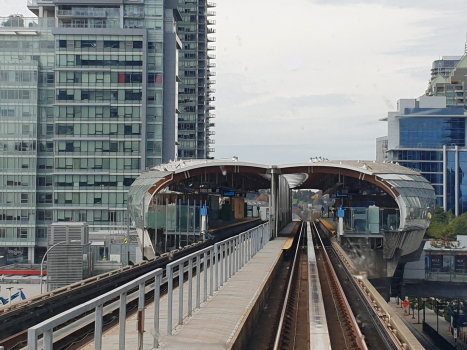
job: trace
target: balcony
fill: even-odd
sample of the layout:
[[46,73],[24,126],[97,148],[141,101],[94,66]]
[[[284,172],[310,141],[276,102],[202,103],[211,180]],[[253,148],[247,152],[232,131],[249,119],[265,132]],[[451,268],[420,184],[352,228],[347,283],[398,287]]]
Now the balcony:
[[209,85],[214,84],[216,84],[216,80],[208,80],[207,84]]
[[216,99],[213,95],[212,97],[209,97],[208,96],[207,101],[212,101],[210,102],[216,101]]
[[215,76],[216,74],[217,73],[209,70],[208,69],[207,75],[210,76]]
[[216,132],[214,131],[207,131],[207,135],[211,136],[216,134]]
[[18,32],[18,29],[22,29],[21,32],[31,31],[30,30],[34,31],[41,28],[51,28],[55,27],[55,18],[23,17],[0,17],[0,30],[6,30],[14,32]]
[[208,8],[212,8],[217,6],[216,3],[211,2],[207,2],[207,6]]
[[107,16],[106,11],[101,9],[85,8],[81,9],[65,10],[57,10],[56,13],[57,17],[83,17],[102,18],[106,18]]
[[216,89],[214,89],[210,88],[209,90],[208,88],[208,93],[215,93],[216,91]]
[[209,63],[208,62],[207,67],[212,68],[216,67],[216,63]]
[[207,25],[214,25],[217,23],[215,22],[217,21],[208,19],[207,21]]
[[215,123],[209,123],[208,126],[211,127],[215,127]]
[[207,54],[207,58],[210,59],[216,59],[216,55],[212,54]]
[[215,152],[215,148],[208,148],[207,150],[209,153],[214,152]]
[[207,39],[208,42],[216,42],[216,38],[214,37],[212,37],[208,36]]
[[207,11],[207,16],[216,16],[216,12],[214,11],[207,10],[206,13]]
[[211,105],[207,105],[206,108],[208,110],[214,110],[215,108],[215,106]]
[[216,50],[216,46],[209,46],[208,44],[207,48],[208,52],[209,50],[213,51],[211,50]]
[[207,28],[207,32],[208,34],[212,34],[216,33],[216,29],[212,28]]

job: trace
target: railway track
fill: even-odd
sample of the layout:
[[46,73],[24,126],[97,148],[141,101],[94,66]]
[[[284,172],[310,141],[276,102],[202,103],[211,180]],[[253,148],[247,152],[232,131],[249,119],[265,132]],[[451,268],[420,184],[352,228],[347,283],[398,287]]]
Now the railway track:
[[308,304],[308,272],[307,255],[304,253],[305,249],[306,224],[302,223],[297,240],[292,263],[283,301],[283,303],[279,319],[277,323],[277,331],[275,335],[273,348],[274,350],[281,349],[304,349],[309,348]]
[[[342,292],[347,301],[346,310],[351,313],[354,320],[358,320],[358,324],[354,321],[364,337],[357,345],[360,346],[366,345],[367,349],[390,350],[399,350],[404,348],[394,338],[392,334],[389,334],[380,318],[368,301],[356,280],[345,266],[331,244],[330,239],[313,223],[313,230],[318,239],[320,246],[320,251],[324,253],[328,258],[328,265],[334,272],[341,286]],[[331,343],[336,337],[336,332],[332,332]],[[330,330],[336,329],[330,324],[328,319],[328,326]],[[328,318],[328,308],[326,308],[326,314]],[[323,289],[323,296],[326,294]],[[341,321],[340,325],[344,324]]]
[[321,286],[327,321],[332,349],[367,350],[368,348],[362,333],[353,313],[330,258],[327,249],[314,222],[311,226],[312,230],[313,242],[308,242],[308,244],[314,244],[314,246],[319,272],[319,278]]
[[[14,308],[2,310],[4,314],[0,314],[0,346],[4,346],[5,350],[15,350],[23,348],[27,343],[27,329],[66,310],[111,290],[156,268],[164,268],[171,260],[180,258],[214,243],[213,239],[192,246],[176,252],[172,258],[167,254],[149,261],[144,261],[136,265],[103,274],[59,290],[54,291],[20,304],[15,304]],[[57,345],[57,349],[73,349],[70,345],[80,339],[79,344],[83,341],[85,337],[93,332],[94,327],[92,322],[80,330],[63,338]],[[118,321],[118,310],[105,316],[104,321],[109,327]],[[251,227],[240,225],[227,236],[232,236]],[[127,311],[131,312],[137,303],[137,300],[128,304]],[[221,233],[216,240],[228,238]],[[146,298],[152,298],[151,293],[148,293]],[[173,283],[178,283],[177,277]],[[164,292],[164,285],[160,291]]]

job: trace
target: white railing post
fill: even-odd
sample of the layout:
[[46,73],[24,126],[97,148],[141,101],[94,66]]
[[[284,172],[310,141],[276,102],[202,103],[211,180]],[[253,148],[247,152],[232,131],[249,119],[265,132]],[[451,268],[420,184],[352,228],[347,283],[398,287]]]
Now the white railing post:
[[214,251],[212,248],[210,251],[210,294],[208,295],[213,296],[214,290],[214,284],[213,286],[214,280],[214,259],[213,261],[214,255]]
[[196,277],[197,275],[196,282],[196,308],[200,309],[200,279],[201,275],[200,270],[200,256],[199,253],[196,257]]
[[232,239],[229,242],[229,280],[232,277],[233,273],[233,262],[234,264],[233,257],[233,247],[234,243]]
[[214,246],[214,253],[211,260],[211,262],[212,264],[214,260],[215,267],[214,274],[214,283],[215,283],[214,287],[214,291],[217,291],[219,287],[219,258],[218,254],[219,254],[218,248],[218,244],[217,242]]
[[230,255],[229,257],[230,241],[227,241],[225,245],[225,277],[224,282],[227,282],[229,278],[229,267],[230,269],[229,263]]
[[207,291],[208,285],[208,265],[207,252],[204,252],[203,257],[203,266],[204,266],[203,270],[204,274],[204,281],[203,279],[204,287],[203,302],[205,302],[207,301],[207,297],[208,289]]
[[172,325],[173,303],[173,266],[169,264],[168,266],[167,264],[166,274],[168,286],[168,305],[167,324],[167,335],[172,335]]
[[239,241],[239,236],[237,236],[235,240],[235,273],[239,271],[239,250],[240,246]]
[[244,234],[242,233],[240,237],[240,268],[242,268],[244,264],[243,257],[244,259],[244,254],[242,253],[244,253],[243,249],[244,245],[243,242],[244,244],[243,238],[244,240]]
[[222,243],[219,244],[220,252],[219,250],[220,255],[219,259],[220,265],[220,274],[219,289],[224,283],[224,260],[223,258],[224,244]]
[[119,319],[119,350],[125,350],[125,342],[126,320],[126,300],[127,294],[126,292],[121,294],[120,298]]
[[154,327],[153,325],[154,331],[154,336],[153,347],[156,348],[159,346],[160,329],[159,325],[160,321],[160,296],[161,274],[159,274],[155,277],[154,296]]
[[[29,329],[28,332],[28,350],[37,350],[37,334],[35,329]],[[52,350],[51,347],[50,350]],[[48,348],[47,350],[49,350]],[[45,347],[44,348],[45,350]]]
[[53,330],[49,330],[43,333],[43,349],[46,350],[52,350],[53,348]]
[[138,348],[141,349],[143,348],[144,324],[144,319],[145,297],[145,282],[143,281],[139,286],[138,310],[137,324],[138,338]]
[[183,296],[183,282],[184,268],[184,264],[183,262],[179,264],[179,307],[178,324],[181,325],[183,321],[183,301],[184,303]]
[[193,307],[192,306],[193,302],[192,298],[193,280],[193,259],[191,256],[188,261],[188,316],[191,316]]
[[94,343],[94,349],[99,350],[101,350],[102,344],[102,337],[103,317],[103,305],[101,304],[95,307],[95,322]]

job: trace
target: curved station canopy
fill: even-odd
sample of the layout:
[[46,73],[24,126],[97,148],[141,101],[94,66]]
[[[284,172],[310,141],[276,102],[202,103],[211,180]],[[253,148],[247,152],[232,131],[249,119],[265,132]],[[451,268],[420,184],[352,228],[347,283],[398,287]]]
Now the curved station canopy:
[[[411,229],[426,229],[429,223],[429,214],[435,206],[435,195],[433,187],[419,172],[393,163],[380,163],[372,161],[323,161],[277,166],[241,162],[236,160],[204,160],[186,161],[182,160],[157,166],[139,176],[130,188],[129,197],[129,206],[134,218],[140,213],[144,195],[150,201],[150,196],[169,189],[181,193],[200,193],[221,194],[222,190],[248,193],[271,188],[271,177],[277,174],[285,178],[289,189],[319,189],[326,193],[344,198],[352,197],[352,192],[354,197],[375,199],[385,206],[394,206],[395,202],[400,211],[399,232]],[[388,195],[393,201],[387,200]]]
[[[372,161],[333,161],[314,159],[307,163],[276,166],[241,162],[235,158],[230,160],[212,160],[178,161],[160,165],[145,172],[135,180],[130,189],[128,198],[129,212],[136,225],[138,233],[146,236],[145,242],[152,241],[157,245],[179,245],[173,235],[196,230],[196,219],[202,205],[209,207],[209,218],[214,221],[247,216],[250,209],[254,218],[261,212],[262,220],[270,220],[271,238],[277,237],[279,231],[292,219],[292,189],[318,189],[321,200],[312,208],[323,216],[333,216],[337,208],[342,208],[337,238],[343,248],[351,252],[359,251],[359,256],[371,257],[365,261],[371,266],[361,266],[374,277],[392,276],[400,260],[408,261],[419,248],[435,205],[435,192],[430,183],[417,171],[392,163],[379,163]],[[269,203],[262,203],[268,207],[261,207],[259,202],[248,202],[246,197],[250,193],[258,194],[259,190],[269,190]],[[382,262],[387,269],[374,268]],[[335,226],[330,218],[326,223]]]

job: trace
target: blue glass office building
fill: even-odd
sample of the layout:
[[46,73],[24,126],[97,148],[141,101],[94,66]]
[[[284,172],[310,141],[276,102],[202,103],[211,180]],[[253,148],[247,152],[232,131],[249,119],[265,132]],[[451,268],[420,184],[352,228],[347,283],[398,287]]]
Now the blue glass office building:
[[[407,167],[418,169],[432,184],[435,189],[438,205],[458,215],[467,212],[467,175],[466,116],[463,108],[455,107],[446,107],[446,96],[423,96],[417,99],[405,100],[398,100],[398,111],[388,113],[388,117],[382,120],[388,122],[387,153],[387,160],[395,162]],[[377,152],[381,157],[382,152]]]

